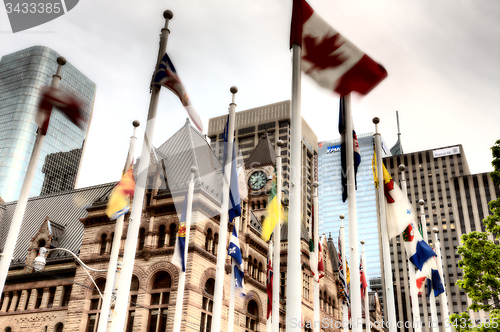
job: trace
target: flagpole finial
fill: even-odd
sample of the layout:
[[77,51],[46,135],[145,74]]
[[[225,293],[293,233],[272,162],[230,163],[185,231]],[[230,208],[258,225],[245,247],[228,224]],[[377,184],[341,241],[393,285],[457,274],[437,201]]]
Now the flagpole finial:
[[164,18],[169,20],[173,18],[173,12],[171,10],[167,10],[163,12],[163,16]]
[[438,233],[439,232],[438,228],[435,227],[432,229],[433,233]]
[[372,121],[374,124],[378,124],[380,121],[381,120],[377,117],[374,117]]
[[197,172],[197,168],[194,166],[193,165],[190,169],[191,173],[196,173]]
[[401,172],[405,171],[405,167],[406,168],[404,164],[399,165],[399,168],[398,168],[400,172]]
[[366,241],[362,240],[359,242],[363,245],[366,243],[364,242]]
[[315,183],[314,181],[312,185],[315,189],[316,188],[319,186],[319,183],[315,181]]
[[132,125],[136,128],[140,126],[140,121],[138,120],[134,120],[132,123]]
[[284,144],[285,143],[281,140],[279,140],[276,142],[277,146],[282,147]]
[[342,220],[346,217],[342,214],[338,216],[340,217],[339,218]]
[[418,201],[418,204],[422,206],[425,204],[424,200],[422,199]]
[[62,66],[64,66],[66,63],[67,62],[65,58],[61,56],[57,58],[57,63]]
[[230,91],[232,94],[236,94],[238,92],[238,88],[236,86],[232,86],[230,89]]

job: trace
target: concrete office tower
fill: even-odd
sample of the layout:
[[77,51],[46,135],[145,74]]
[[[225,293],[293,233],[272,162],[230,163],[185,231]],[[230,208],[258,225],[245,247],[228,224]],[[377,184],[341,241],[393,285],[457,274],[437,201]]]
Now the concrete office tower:
[[[356,192],[358,231],[358,239],[366,241],[365,245],[367,274],[368,279],[382,276],[381,265],[377,216],[376,193],[374,184],[372,166],[373,148],[374,142],[372,133],[357,135],[360,148],[361,161],[357,174],[357,188]],[[340,213],[345,215],[344,225],[345,229],[346,248],[348,248],[349,233],[348,224],[348,202],[342,203],[340,139],[320,142],[318,151],[319,161],[319,220],[320,233],[331,233],[337,247],[340,226],[341,222],[339,218]],[[383,156],[391,155],[382,139]],[[379,298],[383,301],[380,287]]]
[[[482,219],[490,213],[487,204],[490,200],[500,197],[500,188],[493,184],[487,173],[471,175],[463,149],[460,145],[422,151],[384,158],[384,163],[393,177],[395,183],[400,184],[401,177],[398,167],[401,163],[406,166],[405,177],[407,181],[408,197],[412,203],[418,216],[420,216],[420,207],[418,203],[421,199],[425,201],[424,208],[429,244],[433,245],[435,237],[431,230],[436,226],[441,246],[442,260],[444,279],[450,314],[464,312],[471,303],[465,292],[456,287],[456,281],[462,279],[463,273],[457,266],[460,257],[456,253],[462,234],[475,230],[482,231]],[[401,235],[391,241],[391,253],[397,305],[398,320],[411,320],[410,296],[407,271],[408,259],[404,247],[404,241]],[[420,297],[420,315],[422,321],[427,328],[430,315],[429,304],[426,297]],[[444,331],[444,317],[441,301],[439,297],[436,301],[440,331]],[[471,313],[471,318],[484,317],[484,313]]]
[[[0,62],[0,196],[7,202],[18,199],[35,141],[37,127],[35,123],[36,114],[43,88],[51,85],[52,77],[56,72],[58,64],[56,60],[60,55],[53,50],[43,46],[34,46],[29,48],[3,56]],[[62,68],[59,88],[77,98],[82,102],[84,113],[83,130],[74,125],[60,112],[54,109],[39,161],[30,196],[36,196],[75,188],[92,114],[96,90],[96,85],[79,71],[68,61]]]
[[[272,104],[235,113],[235,141],[241,153],[239,164],[245,163],[252,152],[259,142],[263,134],[267,132],[268,138],[276,150],[275,141],[280,139],[285,143],[281,150],[282,161],[283,187],[288,191],[290,174],[290,108],[291,104],[289,100]],[[317,178],[317,169],[318,141],[316,135],[303,118],[302,121],[302,159],[301,163],[302,167],[302,205],[303,221],[307,223],[311,212],[313,191],[312,184]],[[222,137],[227,119],[227,115],[209,119],[209,122],[207,134],[210,139],[212,148],[221,161],[223,151],[223,137]]]

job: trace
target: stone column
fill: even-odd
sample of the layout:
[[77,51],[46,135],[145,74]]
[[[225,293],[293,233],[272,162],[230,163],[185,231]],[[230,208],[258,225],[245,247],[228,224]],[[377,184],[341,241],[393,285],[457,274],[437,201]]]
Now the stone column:
[[18,304],[19,295],[18,291],[13,291],[13,295],[11,303],[9,308],[8,311],[11,312],[16,310],[17,302]]
[[53,307],[58,307],[62,306],[62,302],[61,304],[64,294],[64,286],[57,286],[56,289],[54,297]]
[[4,292],[4,298],[2,306],[0,310],[0,312],[7,312],[9,303],[10,301],[10,293],[8,292]]
[[29,293],[28,290],[22,290],[21,295],[18,302],[17,310],[15,311],[22,311],[26,309],[26,305],[28,302]]
[[31,310],[35,309],[35,304],[37,299],[38,291],[40,290],[36,289],[32,289],[28,300],[28,304],[26,310]]
[[[47,308],[48,300],[49,302],[50,293],[50,289],[49,287],[45,287],[44,289],[43,287],[43,295],[40,307],[41,309],[43,308]],[[40,291],[39,289],[38,291]]]

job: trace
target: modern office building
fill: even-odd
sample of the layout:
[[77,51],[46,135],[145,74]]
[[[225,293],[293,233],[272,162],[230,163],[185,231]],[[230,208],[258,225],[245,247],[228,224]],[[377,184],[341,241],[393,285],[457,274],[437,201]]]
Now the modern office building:
[[[358,168],[356,198],[358,229],[358,238],[365,241],[366,262],[368,279],[382,276],[379,251],[379,238],[377,217],[376,194],[373,177],[372,165],[373,149],[374,142],[372,133],[357,135],[360,148],[361,162]],[[320,142],[318,151],[319,161],[319,222],[320,234],[331,233],[337,245],[341,221],[338,215],[345,214],[344,225],[345,229],[346,249],[349,244],[349,235],[348,222],[349,218],[347,201],[342,203],[340,139]],[[383,156],[391,155],[383,142]]]
[[[42,46],[35,46],[3,56],[0,61],[0,130],[0,195],[6,202],[18,199],[33,148],[37,129],[35,118],[40,99],[42,89],[52,84],[52,78],[58,67],[56,60],[60,55],[50,48]],[[61,113],[55,109],[52,113],[48,130],[42,149],[30,196],[34,196],[72,189],[75,187],[81,162],[85,148],[85,143],[91,119],[96,90],[96,85],[69,62],[62,67],[59,89],[79,99],[82,103],[84,114],[84,124],[82,129],[78,128]]]
[[[399,184],[402,178],[397,166],[401,164],[405,165],[405,176],[408,196],[418,216],[420,216],[419,200],[425,200],[424,208],[429,244],[433,245],[435,236],[432,232],[433,227],[437,227],[441,250],[444,280],[450,313],[460,313],[466,311],[471,302],[464,292],[456,285],[456,281],[462,278],[462,271],[458,267],[459,256],[456,252],[459,245],[461,235],[474,230],[480,231],[485,229],[482,225],[482,219],[490,213],[487,204],[491,200],[500,197],[500,188],[494,185],[487,173],[471,175],[463,149],[461,145],[457,145],[436,149],[404,154],[385,158],[384,162],[395,182]],[[408,275],[408,258],[405,251],[401,235],[391,240],[391,256],[396,299],[398,320],[411,321],[412,317]],[[425,296],[420,298],[420,319],[427,328],[430,315],[429,302]],[[441,298],[436,298],[439,331],[444,331],[443,322],[444,318]],[[484,313],[478,313],[470,312],[472,319],[484,318]]]
[[[238,146],[241,156],[239,161],[241,164],[245,163],[265,132],[273,146],[276,150],[275,141],[278,139],[284,142],[281,152],[282,160],[282,166],[283,188],[287,189],[289,185],[290,173],[290,130],[291,102],[288,100],[235,113],[235,141]],[[302,159],[301,163],[302,167],[302,203],[303,221],[307,222],[311,212],[313,192],[312,183],[318,179],[317,174],[318,139],[316,135],[303,118],[302,121]],[[227,119],[227,115],[221,116],[209,119],[208,132],[212,148],[218,157],[222,159],[223,149],[223,137],[222,137]]]

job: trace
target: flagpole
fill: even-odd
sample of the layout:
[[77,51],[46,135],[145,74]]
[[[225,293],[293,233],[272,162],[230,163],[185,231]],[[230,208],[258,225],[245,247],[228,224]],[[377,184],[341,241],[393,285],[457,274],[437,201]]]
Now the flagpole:
[[[189,185],[188,183],[187,203],[187,207],[185,219],[186,235],[185,233],[184,263],[187,269],[189,239],[192,211],[193,194],[194,188],[194,179],[197,169],[196,167],[192,166],[190,170],[191,171]],[[173,331],[176,332],[180,332],[181,327],[182,315],[184,292],[185,288],[185,284],[186,272],[181,270],[180,268],[175,311]]]
[[384,190],[383,167],[382,161],[380,133],[378,131],[378,124],[380,120],[377,116],[372,120],[375,125],[375,146],[377,162],[378,188],[379,205],[380,209],[381,233],[381,237],[383,252],[384,275],[386,288],[384,303],[386,303],[387,311],[387,319],[389,323],[389,332],[395,332],[397,331],[393,284],[391,261],[387,227],[386,212]]
[[302,298],[301,293],[302,277],[300,252],[301,240],[301,187],[301,152],[302,148],[301,119],[301,70],[300,66],[301,52],[301,47],[295,43],[292,47],[292,83],[291,106],[291,135],[290,148],[291,154],[290,159],[291,163],[290,190],[290,197],[288,231],[287,279],[286,322],[291,322],[286,328],[288,332],[301,330],[299,324],[290,324],[293,322],[299,322],[302,318],[302,314],[301,306]]
[[350,93],[344,96],[344,104],[346,132],[345,137],[347,174],[348,212],[349,241],[350,251],[350,257],[351,265],[358,268],[351,269],[351,296],[349,297],[351,304],[352,332],[362,332],[362,326],[361,303],[360,285],[359,262],[358,235],[357,220],[356,203],[355,180],[354,163],[353,128],[351,105],[351,97]]
[[435,236],[435,249],[437,257],[438,269],[440,276],[443,276],[443,281],[442,279],[443,286],[445,290],[441,295],[441,300],[443,311],[443,323],[446,332],[451,332],[449,320],[449,314],[448,301],[446,291],[445,278],[444,280],[442,261],[441,255],[440,242],[438,235],[438,230],[435,226],[432,231],[434,232]]
[[[343,223],[345,217],[342,213],[340,216],[341,222],[340,232],[341,246],[341,253],[342,265],[345,281],[346,282],[345,286],[345,290],[346,296],[352,295],[348,292],[349,288],[349,285],[347,281],[347,264],[345,256],[345,229]],[[346,303],[342,303],[343,315],[343,332],[349,332],[349,326],[348,305],[348,301],[346,298]]]
[[[268,244],[268,253],[269,259],[271,260],[270,264],[272,268],[273,264],[273,240],[272,237]],[[275,319],[273,315],[273,312],[271,312],[271,314],[267,320],[266,325],[266,332],[272,332],[272,323]],[[273,290],[275,286],[274,283],[274,270],[273,272]],[[281,223],[278,220],[277,224]],[[267,274],[269,275],[269,271],[266,272],[268,272]]]
[[[115,303],[111,303],[112,298],[116,297],[117,287],[122,263],[118,264],[118,259],[124,223],[124,213],[116,221],[114,235],[108,268],[104,294],[102,303],[99,323],[97,332],[111,331],[112,319],[113,316],[111,306],[114,307]],[[130,167],[135,151],[137,127],[141,124],[137,119],[133,123],[133,134],[130,138],[129,150],[127,156],[126,164],[124,169],[126,173]]]
[[235,103],[235,95],[238,91],[237,86],[233,86],[229,89],[232,94],[232,101],[229,108],[229,118],[227,144],[227,162],[224,166],[223,187],[221,213],[219,231],[219,243],[217,255],[217,260],[215,286],[214,292],[213,319],[212,331],[221,331],[222,308],[223,296],[223,289],[225,273],[225,265],[227,250],[228,208],[229,210],[229,190],[233,156],[234,125],[236,104]]
[[[319,217],[318,190],[319,183],[315,181],[312,185],[314,189],[313,204],[314,211],[313,215],[314,231],[313,229],[314,243],[314,255],[320,255],[318,243],[319,241],[319,230],[318,221]],[[313,279],[313,316],[313,332],[319,332],[320,326],[320,319],[319,296],[319,257],[316,261],[318,266],[316,270],[318,274],[318,283]]]
[[[230,299],[229,306],[228,327],[228,331],[232,331],[232,330],[234,326],[234,319],[235,297],[235,278],[234,269],[235,265],[233,261],[233,259],[231,259],[231,270]],[[238,233],[239,225],[239,221],[240,217],[235,217],[234,220],[234,226]]]
[[[135,257],[138,237],[142,212],[150,158],[150,153],[153,139],[160,89],[152,85],[150,103],[140,162],[138,166],[137,178],[128,229],[123,260],[123,268],[121,273],[116,301],[115,313],[116,317],[113,317],[113,331],[123,331],[124,329],[130,287]],[[161,38],[159,51],[155,71],[158,67],[160,58],[165,54],[168,38],[170,32],[168,28],[169,21],[173,18],[173,14],[170,10],[166,10],[163,14],[165,21],[165,25],[161,32]]]
[[[280,293],[279,295],[280,287],[280,271],[281,231],[281,208],[279,210],[279,217],[274,230],[274,248],[273,252],[274,256],[273,261],[273,288],[272,327],[272,331],[279,331],[280,315]],[[282,174],[282,165],[281,148],[284,142],[281,139],[276,142],[277,147],[276,170],[277,175],[276,183],[277,189],[276,198],[281,207]]]
[[[3,290],[10,266],[15,247],[22,223],[31,189],[41,152],[45,136],[41,133],[42,131],[38,128],[32,152],[19,197],[11,223],[0,262],[0,291],[4,292]],[[57,58],[58,67],[56,73],[52,78],[52,88],[58,88],[61,77],[61,68],[66,64],[66,60],[63,56]]]
[[[371,328],[371,324],[369,312],[369,306],[368,289],[368,285],[365,289],[364,300],[364,308],[365,318],[366,332],[370,332]],[[366,263],[366,259],[364,247],[365,242],[364,240],[360,241],[360,242],[362,246],[362,254],[361,252],[362,260],[362,264],[363,272],[366,278],[367,274]]]
[[[416,285],[415,268],[414,264],[408,264],[409,275],[410,283],[410,290],[411,304],[413,317],[413,321],[411,325],[413,328],[414,332],[422,332],[420,317],[419,303],[418,298],[418,291]],[[401,185],[403,193],[407,198],[407,185],[405,177],[405,165],[401,164],[399,167],[399,171],[401,172]]]
[[[436,303],[434,293],[431,286],[431,288],[429,298],[431,314],[431,319],[430,326],[431,327],[433,332],[439,332],[439,328],[438,321]],[[425,201],[421,199],[419,201],[421,216],[421,221],[423,237],[426,243],[429,243],[428,238],[426,222],[424,208]]]

